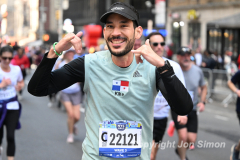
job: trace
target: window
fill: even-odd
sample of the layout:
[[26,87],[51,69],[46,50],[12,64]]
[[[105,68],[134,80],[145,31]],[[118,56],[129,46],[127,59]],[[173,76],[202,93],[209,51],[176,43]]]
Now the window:
[[172,49],[174,53],[177,53],[177,51],[181,45],[181,27],[179,23],[180,22],[173,22],[172,25],[172,37],[171,35],[172,39],[172,43],[173,43]]
[[208,32],[209,41],[209,45],[208,49],[211,51],[215,52],[216,51],[219,53],[221,53],[221,45],[222,33],[220,29],[210,29]]
[[224,50],[228,49],[233,52],[232,59],[235,60],[236,60],[238,55],[238,30],[230,29],[225,29],[223,35],[224,33],[223,37],[224,35]]
[[201,27],[200,23],[189,23],[188,26],[188,42],[189,46],[192,50],[196,50],[197,48],[201,50]]

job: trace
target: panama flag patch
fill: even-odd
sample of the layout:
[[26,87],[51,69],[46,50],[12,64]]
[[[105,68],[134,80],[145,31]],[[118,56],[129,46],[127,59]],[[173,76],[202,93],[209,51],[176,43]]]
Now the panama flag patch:
[[125,81],[113,80],[112,89],[113,91],[117,91],[128,92],[129,86],[129,81]]

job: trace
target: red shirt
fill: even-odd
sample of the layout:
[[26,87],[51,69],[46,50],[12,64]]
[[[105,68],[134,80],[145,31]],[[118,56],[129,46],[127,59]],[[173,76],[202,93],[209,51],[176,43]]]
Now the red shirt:
[[22,70],[26,68],[29,68],[30,67],[30,63],[28,57],[25,55],[23,55],[20,59],[19,55],[15,55],[13,59],[15,65],[18,65]]

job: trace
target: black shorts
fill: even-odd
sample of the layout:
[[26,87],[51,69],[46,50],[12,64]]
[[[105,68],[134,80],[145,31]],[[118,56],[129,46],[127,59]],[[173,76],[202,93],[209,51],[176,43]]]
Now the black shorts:
[[166,129],[167,123],[168,118],[162,118],[164,119],[161,119],[157,120],[159,119],[154,119],[153,132],[153,141],[154,139],[156,143],[161,142]]
[[178,121],[177,123],[177,114],[173,111],[171,111],[173,122],[174,120],[175,128],[178,130],[183,128],[187,128],[188,132],[190,132],[197,133],[198,127],[198,123],[197,112],[193,110],[188,114],[188,120],[186,125],[180,125]]
[[239,125],[240,123],[240,113],[237,112],[237,114],[239,121]]

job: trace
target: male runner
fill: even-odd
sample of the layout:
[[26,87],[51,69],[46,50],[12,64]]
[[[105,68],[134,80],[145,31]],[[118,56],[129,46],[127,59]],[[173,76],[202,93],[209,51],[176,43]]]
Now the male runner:
[[[191,56],[191,50],[187,47],[182,47],[178,50],[177,54],[177,58],[183,72],[184,77],[187,90],[188,90],[193,100],[194,109],[187,115],[187,121],[186,125],[182,125],[176,120],[186,119],[186,116],[178,116],[176,112],[174,111],[171,112],[175,124],[175,128],[177,129],[179,141],[178,142],[178,146],[176,150],[176,152],[182,160],[188,159],[186,156],[186,150],[185,146],[193,145],[195,143],[197,136],[198,123],[197,114],[197,108],[198,106],[200,112],[204,111],[205,105],[205,101],[207,92],[207,88],[205,82],[202,70],[197,66],[192,63],[190,58]],[[199,86],[201,90],[200,101],[199,103],[198,96],[198,90]],[[182,145],[186,143],[188,143],[188,145]]]
[[[158,92],[156,99],[155,97],[154,108],[154,117],[153,134],[153,138],[151,156],[151,160],[155,160],[159,146],[163,138],[166,129],[169,112],[170,106],[169,106],[167,101],[166,100],[163,96],[161,92]],[[163,55],[164,48],[165,42],[163,35],[158,32],[151,32],[146,38],[146,39],[150,39],[149,40],[150,45],[154,52],[165,60],[168,60],[173,68],[173,69],[175,73],[178,78],[183,84],[185,87],[185,82],[182,70],[178,63],[175,62],[166,58],[162,57]]]
[[41,63],[38,67],[30,81],[28,87],[28,91],[35,96],[44,96],[65,88],[76,82],[84,82],[84,90],[87,95],[85,124],[86,128],[86,137],[83,143],[83,160],[109,160],[113,158],[129,158],[129,160],[145,160],[150,159],[150,154],[149,145],[152,141],[153,111],[153,105],[155,97],[159,88],[173,110],[179,115],[183,115],[187,114],[191,111],[193,106],[191,98],[186,89],[175,75],[173,69],[167,61],[166,62],[151,49],[148,39],[138,50],[133,50],[134,40],[140,38],[143,30],[139,23],[139,15],[135,8],[125,3],[118,2],[113,4],[110,8],[99,20],[107,25],[103,31],[109,50],[103,51],[88,55],[82,58],[78,58],[72,61],[61,68],[52,72],[51,69],[57,58],[57,54],[73,46],[77,52],[81,52],[81,38],[82,32],[75,34],[67,34],[53,49],[46,53]]

